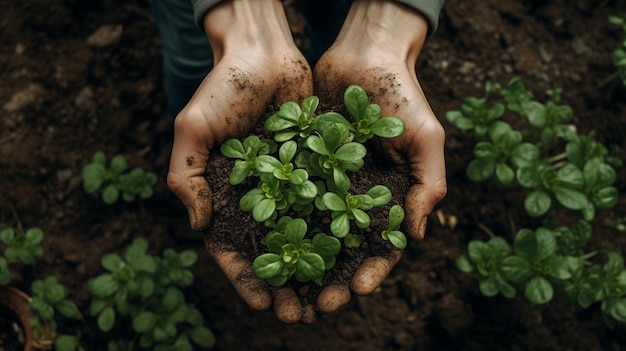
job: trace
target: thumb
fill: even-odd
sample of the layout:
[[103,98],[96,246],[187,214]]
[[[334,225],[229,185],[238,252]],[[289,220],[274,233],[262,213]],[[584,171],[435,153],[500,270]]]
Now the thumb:
[[212,214],[211,190],[205,177],[205,173],[209,155],[209,149],[205,138],[197,133],[204,128],[194,128],[195,123],[189,123],[188,119],[179,115],[176,120],[173,146],[167,180],[167,185],[180,199],[188,211],[191,228],[197,232],[208,227]]
[[444,149],[445,134],[440,124],[432,123],[433,128],[424,127],[420,132],[420,137],[427,134],[428,138],[414,138],[409,147],[408,154],[409,165],[413,176],[419,183],[410,188],[405,201],[405,205],[408,233],[414,238],[420,240],[425,236],[427,218],[436,204],[446,195],[447,189]]

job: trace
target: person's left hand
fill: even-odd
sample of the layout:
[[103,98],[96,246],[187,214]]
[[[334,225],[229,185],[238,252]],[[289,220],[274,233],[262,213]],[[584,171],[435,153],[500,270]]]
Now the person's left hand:
[[[406,197],[405,206],[408,235],[418,241],[425,235],[427,218],[435,205],[445,196],[447,189],[445,172],[444,149],[445,134],[442,126],[432,111],[416,77],[415,64],[428,30],[428,23],[420,13],[396,2],[354,1],[342,30],[333,46],[323,55],[314,70],[314,80],[316,92],[324,103],[340,103],[346,88],[352,84],[360,85],[368,94],[370,100],[380,105],[384,116],[396,116],[405,122],[406,132],[398,137],[381,141],[382,148],[394,161],[408,166],[417,184],[411,187]],[[333,312],[349,301],[352,292],[357,295],[367,295],[379,286],[402,256],[400,250],[388,257],[368,257],[357,270],[349,286],[331,285],[324,288],[317,301],[318,309],[324,313]]]

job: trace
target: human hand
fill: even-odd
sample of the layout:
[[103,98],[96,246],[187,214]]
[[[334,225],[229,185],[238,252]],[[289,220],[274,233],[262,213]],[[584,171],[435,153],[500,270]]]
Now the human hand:
[[[404,5],[391,1],[375,1],[364,0],[353,2],[345,23],[335,43],[321,58],[314,70],[314,79],[316,92],[322,101],[330,104],[342,102],[332,100],[342,96],[347,86],[357,84],[365,89],[371,101],[380,105],[383,115],[399,117],[406,125],[406,132],[399,137],[381,141],[381,146],[396,163],[408,165],[412,175],[418,182],[408,192],[405,203],[406,218],[409,236],[418,240],[424,238],[427,217],[437,203],[445,196],[447,189],[445,174],[444,148],[445,134],[443,128],[431,109],[418,81],[415,70],[416,61],[428,31],[428,23],[420,13]],[[397,252],[390,257],[373,257],[366,259],[356,272],[349,286],[333,285],[324,288],[317,300],[318,309],[325,313],[334,311],[349,302],[351,291],[358,295],[367,295],[379,286],[401,257],[401,253]]]
[[[207,13],[204,19],[205,30],[214,54],[214,67],[204,80],[190,101],[176,118],[174,140],[167,183],[169,187],[182,201],[187,208],[192,229],[198,231],[208,228],[212,214],[211,190],[204,176],[211,151],[228,138],[244,136],[255,126],[268,105],[281,103],[288,100],[299,101],[313,93],[311,70],[305,59],[294,44],[282,6],[278,1],[229,1],[218,4]],[[235,248],[224,247],[221,243],[213,243],[208,232],[207,249],[244,300],[255,310],[265,310],[273,306],[278,318],[285,323],[297,322],[302,318],[303,310],[293,289],[285,288],[271,292],[266,283],[254,275],[250,261],[242,256]]]

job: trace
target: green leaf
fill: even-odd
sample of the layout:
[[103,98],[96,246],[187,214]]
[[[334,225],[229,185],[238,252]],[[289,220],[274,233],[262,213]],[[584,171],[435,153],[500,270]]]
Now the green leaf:
[[157,322],[157,315],[151,312],[145,311],[139,314],[134,318],[132,322],[133,328],[136,332],[141,333],[145,333],[151,330],[153,330]]
[[528,280],[531,274],[531,267],[529,262],[525,259],[519,256],[510,256],[503,259],[500,270],[503,277],[507,280],[515,284],[519,284],[523,283]]
[[473,159],[468,165],[466,169],[466,173],[469,179],[474,182],[480,182],[489,179],[495,170],[495,163],[493,159],[489,158],[479,158],[477,159]]
[[246,193],[240,200],[239,205],[242,210],[246,212],[251,210],[259,203],[266,198],[265,194],[262,189],[254,188]]
[[296,264],[296,269],[295,276],[297,280],[303,282],[311,280],[315,280],[322,277],[325,269],[325,264],[323,259],[318,254],[309,252],[301,255]]
[[201,326],[197,326],[188,332],[189,336],[194,343],[205,348],[210,348],[214,346],[216,341],[214,334],[208,328]]
[[366,194],[372,198],[373,202],[373,206],[377,207],[386,205],[390,202],[392,198],[392,194],[389,188],[385,186],[381,185],[376,185],[370,189]]
[[298,147],[296,142],[291,140],[282,144],[282,145],[279,150],[279,158],[281,163],[284,164],[291,162],[291,161],[295,155]]
[[124,155],[117,155],[112,158],[111,163],[111,170],[117,174],[120,174],[124,172],[128,167],[127,161]]
[[539,190],[535,190],[527,195],[524,201],[524,207],[527,213],[532,217],[538,217],[546,213],[550,208],[552,204],[552,201],[550,197],[545,191]]
[[530,262],[533,262],[544,259],[552,255],[556,252],[557,246],[556,238],[554,236],[552,232],[544,228],[539,228],[534,232],[528,229],[521,229],[517,234],[514,241],[514,249],[516,254]]
[[120,287],[118,283],[112,274],[103,274],[94,278],[89,281],[89,289],[90,293],[97,297],[103,297],[103,298],[111,296],[118,291]]
[[568,163],[557,171],[558,179],[561,185],[571,189],[581,189],[584,183],[584,179],[582,171],[574,165],[570,163]]
[[346,204],[343,199],[342,199],[337,195],[335,193],[327,192],[322,197],[323,202],[324,204],[329,210],[338,212],[347,210],[347,208]]
[[338,238],[342,238],[346,236],[350,229],[350,224],[349,219],[347,213],[342,213],[342,214],[334,218],[331,223],[331,230],[332,234]]
[[119,195],[119,190],[113,185],[109,185],[103,190],[102,195],[102,200],[107,204],[113,204],[118,201]]
[[333,256],[340,252],[341,246],[341,242],[336,238],[322,233],[318,233],[313,237],[312,241],[313,247],[313,251],[317,253],[322,256]]
[[106,169],[104,165],[100,164],[92,164],[85,165],[81,173],[81,177],[83,181],[83,187],[86,192],[91,193],[95,192],[99,190],[105,179]]
[[465,253],[457,258],[455,262],[458,269],[465,273],[470,273],[474,271],[476,269]]
[[504,163],[497,163],[496,165],[495,172],[497,179],[503,184],[510,184],[514,179],[515,175],[513,169],[509,166]]
[[393,230],[399,227],[402,222],[403,222],[405,217],[405,213],[401,205],[393,205],[389,213],[389,219],[388,228],[389,230]]
[[365,115],[365,111],[369,103],[367,95],[364,89],[357,85],[350,85],[346,90],[344,94],[344,103],[347,109],[350,114],[357,122],[361,120]]
[[239,159],[245,159],[246,151],[242,143],[236,138],[231,138],[233,139],[229,139],[222,144],[220,150],[225,157]]
[[109,306],[104,309],[99,315],[97,320],[98,326],[102,331],[106,332],[110,330],[112,330],[111,329],[115,323],[115,312],[113,308]]
[[582,193],[578,191],[567,188],[554,186],[552,189],[558,202],[567,208],[574,210],[580,210],[586,207],[588,202],[587,197]]
[[403,134],[405,130],[405,126],[403,121],[396,117],[384,117],[370,125],[370,129],[376,136],[387,138],[391,138],[399,136]]
[[340,160],[350,161],[360,159],[366,155],[367,151],[366,149],[362,144],[354,142],[350,142],[339,147],[335,153],[335,157]]
[[54,342],[54,347],[55,351],[76,351],[79,346],[79,342],[78,337],[71,335],[58,335]]
[[287,237],[287,241],[299,247],[305,236],[307,231],[307,225],[305,221],[300,218],[296,218],[298,219],[294,219],[287,224],[285,229],[285,233]]
[[282,168],[283,164],[279,160],[272,156],[268,155],[259,155],[255,160],[255,165],[256,169],[260,172],[272,173],[274,170]]
[[78,309],[74,302],[67,300],[63,300],[58,303],[55,306],[58,312],[64,316],[69,318],[80,319],[82,318],[82,315]]
[[257,257],[253,262],[253,269],[255,273],[259,278],[264,279],[270,278],[280,274],[284,266],[284,263],[282,259],[278,254],[270,253],[266,253]]
[[357,208],[352,208],[354,209],[350,209],[351,212],[354,217],[355,222],[358,227],[364,229],[364,228],[368,228],[370,225],[370,218],[368,214],[362,210]]
[[387,232],[388,239],[396,248],[401,249],[405,249],[407,245],[407,240],[405,235],[401,232],[396,230],[392,230]]
[[544,278],[539,276],[531,278],[525,289],[525,297],[531,302],[537,304],[543,304],[548,302],[552,299],[553,295],[553,288],[550,282]]
[[488,277],[479,281],[479,289],[481,293],[485,296],[490,297],[496,296],[500,290],[498,282],[496,278],[494,277]]

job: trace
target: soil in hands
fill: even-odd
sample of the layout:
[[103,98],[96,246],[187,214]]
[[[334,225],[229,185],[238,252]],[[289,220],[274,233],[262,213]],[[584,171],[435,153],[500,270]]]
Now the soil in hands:
[[[406,167],[392,163],[386,156],[377,151],[372,142],[366,144],[368,152],[364,159],[365,165],[357,172],[348,172],[352,185],[350,194],[363,194],[376,185],[384,185],[390,189],[393,197],[389,204],[371,209],[368,213],[372,221],[369,228],[361,229],[352,224],[350,232],[358,235],[362,244],[356,248],[347,248],[343,246],[337,258],[335,266],[326,272],[323,278],[323,285],[334,284],[348,284],[357,269],[365,258],[377,256],[388,257],[397,248],[381,238],[381,232],[387,228],[389,208],[396,204],[403,205],[412,180]],[[251,212],[243,212],[239,206],[239,200],[247,192],[257,186],[257,179],[249,178],[241,184],[233,186],[228,182],[228,177],[235,163],[233,159],[229,159],[214,150],[208,164],[206,177],[213,194],[213,220],[205,235],[206,243],[219,244],[223,249],[239,252],[251,262],[259,255],[268,251],[263,241],[265,236],[271,229],[253,219]],[[314,303],[323,286],[319,286],[312,282],[300,283],[292,279],[286,284],[291,284],[299,295],[303,304]],[[309,229],[307,237],[312,237],[311,228],[320,228],[325,233],[330,235],[331,211],[315,211],[304,219]],[[261,137],[270,138],[262,129],[264,121],[273,113],[272,109],[268,109],[252,133]],[[324,113],[330,109],[319,108],[317,113]],[[296,213],[285,213],[293,217],[297,217]],[[406,233],[406,229],[403,225],[401,229]],[[345,115],[345,111],[337,111]]]

